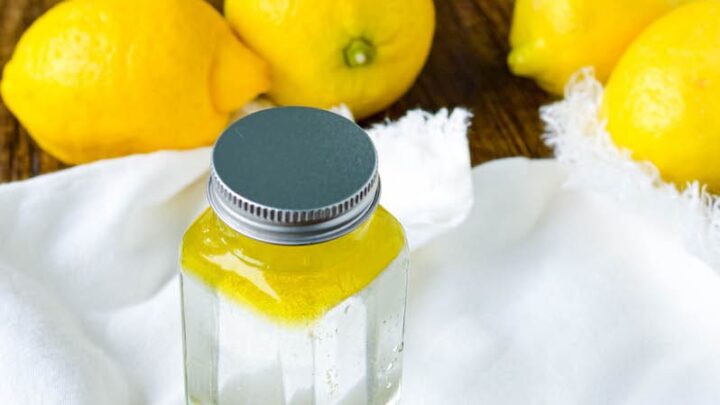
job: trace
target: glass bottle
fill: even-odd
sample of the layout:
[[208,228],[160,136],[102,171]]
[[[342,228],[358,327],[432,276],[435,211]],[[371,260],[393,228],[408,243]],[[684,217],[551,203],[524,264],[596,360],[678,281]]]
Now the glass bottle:
[[186,392],[187,404],[382,404],[398,402],[401,374],[408,257],[404,233],[398,221],[378,204],[380,189],[376,152],[367,134],[353,122],[331,112],[303,107],[286,107],[257,112],[234,123],[221,136],[214,147],[208,193],[210,207],[186,230],[181,247],[181,273]]

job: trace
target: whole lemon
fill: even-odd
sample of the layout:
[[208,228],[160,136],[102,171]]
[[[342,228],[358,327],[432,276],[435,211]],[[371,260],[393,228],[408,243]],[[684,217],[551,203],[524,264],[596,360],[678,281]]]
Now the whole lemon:
[[712,0],[683,5],[651,24],[632,44],[619,62],[606,87],[601,114],[607,121],[607,128],[616,144],[630,150],[635,159],[648,160],[656,165],[665,179],[676,183],[681,187],[688,181],[698,180],[715,193],[720,191],[720,1]]
[[607,79],[620,56],[633,39],[650,23],[684,0],[516,0],[510,36],[511,51],[508,57],[509,67],[513,73],[535,79],[541,87],[554,94],[562,94],[564,86],[572,74],[585,66],[594,66],[597,79],[603,81]]
[[24,33],[4,71],[0,90],[7,106],[28,130],[41,147],[68,163],[80,163],[103,158],[170,148],[181,149],[211,144],[227,123],[231,112],[268,88],[268,73],[264,62],[240,43],[220,14],[203,0],[68,0],[57,5],[42,16]]
[[231,24],[243,40],[269,63],[272,75],[272,83],[269,95],[276,103],[287,105],[304,105],[325,108],[346,104],[357,117],[362,118],[385,108],[398,98],[411,86],[426,60],[431,44],[434,27],[434,8],[432,0],[225,0],[225,13]]

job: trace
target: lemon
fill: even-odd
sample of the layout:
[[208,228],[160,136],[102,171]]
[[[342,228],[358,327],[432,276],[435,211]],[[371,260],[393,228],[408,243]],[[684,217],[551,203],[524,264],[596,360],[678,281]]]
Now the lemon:
[[720,1],[712,0],[690,4],[680,7],[656,21],[633,42],[619,62],[606,87],[601,114],[607,121],[607,128],[616,144],[630,150],[635,159],[650,161],[656,165],[665,179],[674,182],[682,187],[689,181],[698,180],[717,194],[720,190]]
[[571,75],[581,68],[593,65],[597,79],[603,81],[607,79],[615,64],[631,41],[650,23],[683,1],[681,0],[516,0],[510,36],[511,51],[508,57],[508,64],[513,73],[535,79],[541,87],[554,94],[562,94],[564,86]]
[[268,88],[268,73],[263,61],[240,43],[220,14],[202,0],[69,0],[59,4],[42,16],[24,33],[4,71],[0,90],[5,103],[32,135],[39,145],[65,162],[78,163],[109,157],[168,148],[181,149],[210,144],[228,122],[229,113]]
[[432,0],[225,0],[225,14],[241,39],[269,63],[272,76],[272,83],[269,95],[275,102],[285,105],[303,105],[325,108],[346,104],[357,118],[362,118],[385,108],[402,95],[411,85],[422,68],[430,48],[434,27],[434,8]]

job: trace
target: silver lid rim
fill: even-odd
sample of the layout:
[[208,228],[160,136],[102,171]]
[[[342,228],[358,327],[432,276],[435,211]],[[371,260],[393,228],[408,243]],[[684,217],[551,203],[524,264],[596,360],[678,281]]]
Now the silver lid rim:
[[263,205],[245,198],[234,192],[223,183],[213,166],[208,184],[208,200],[211,207],[222,221],[236,231],[254,239],[267,243],[283,245],[304,245],[320,243],[341,237],[355,229],[369,218],[379,203],[381,192],[380,179],[376,171],[370,179],[357,193],[338,203],[316,209],[304,210],[280,209]]

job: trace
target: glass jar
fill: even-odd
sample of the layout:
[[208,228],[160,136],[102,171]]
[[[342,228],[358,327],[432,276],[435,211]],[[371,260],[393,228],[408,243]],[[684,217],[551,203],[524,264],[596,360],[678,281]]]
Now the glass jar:
[[376,154],[370,138],[354,123],[334,113],[297,106],[260,111],[230,125],[215,145],[208,197],[211,205],[187,230],[181,248],[181,268],[186,394],[188,404],[384,404],[398,401],[401,374],[408,257],[403,229],[395,218],[378,204],[380,189]]

